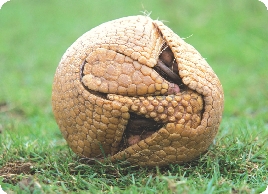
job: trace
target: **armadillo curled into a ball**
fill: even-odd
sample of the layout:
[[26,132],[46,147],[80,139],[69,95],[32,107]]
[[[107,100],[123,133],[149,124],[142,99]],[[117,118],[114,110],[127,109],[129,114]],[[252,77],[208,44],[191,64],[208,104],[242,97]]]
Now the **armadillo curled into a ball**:
[[82,157],[99,159],[106,158],[112,161],[126,160],[131,164],[146,166],[161,166],[175,163],[180,164],[194,159],[206,151],[217,133],[222,116],[224,99],[222,86],[218,78],[206,61],[195,48],[188,44],[160,21],[154,20],[146,16],[130,16],[104,23],[88,31],[74,42],[63,55],[55,74],[52,92],[52,106],[56,121],[62,133],[68,144],[75,153]]

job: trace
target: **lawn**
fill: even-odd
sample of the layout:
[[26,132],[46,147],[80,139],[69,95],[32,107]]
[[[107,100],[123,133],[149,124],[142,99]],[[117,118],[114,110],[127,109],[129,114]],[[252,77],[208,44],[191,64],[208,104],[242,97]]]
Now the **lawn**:
[[[12,0],[2,6],[0,13],[0,186],[9,193],[119,193],[259,193],[265,190],[268,183],[268,82],[267,78],[268,46],[268,12],[264,4],[256,0],[233,1],[229,0],[204,1],[146,0],[119,0],[115,1],[107,0],[98,1],[50,0],[43,1],[39,0]],[[92,28],[104,22],[125,16],[150,13],[151,18],[163,20],[175,32],[196,48],[208,62],[220,79],[224,89],[225,97],[225,105],[223,119],[217,137],[207,153],[195,161],[181,165],[170,165],[164,168],[141,168],[137,166],[127,166],[123,163],[100,163],[93,165],[89,165],[82,161],[69,149],[58,128],[53,116],[51,105],[51,91],[54,73],[62,55],[69,46],[81,35]]]

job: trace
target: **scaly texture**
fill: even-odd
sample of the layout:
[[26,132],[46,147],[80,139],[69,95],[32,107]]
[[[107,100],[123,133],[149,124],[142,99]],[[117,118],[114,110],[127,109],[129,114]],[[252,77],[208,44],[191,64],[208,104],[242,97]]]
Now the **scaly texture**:
[[[218,78],[209,65],[193,47],[185,42],[170,29],[161,22],[145,16],[131,16],[107,22],[87,32],[71,45],[62,58],[56,72],[53,85],[52,100],[53,111],[58,125],[64,137],[73,151],[82,157],[95,158],[100,158],[104,155],[113,161],[120,160],[126,160],[133,164],[145,166],[162,165],[187,162],[197,157],[205,151],[212,142],[218,130],[222,115],[223,107],[223,90]],[[134,134],[136,115],[146,123],[146,119],[150,119],[148,126],[154,130],[149,131],[145,129],[141,134]],[[161,127],[155,129],[156,125]]]

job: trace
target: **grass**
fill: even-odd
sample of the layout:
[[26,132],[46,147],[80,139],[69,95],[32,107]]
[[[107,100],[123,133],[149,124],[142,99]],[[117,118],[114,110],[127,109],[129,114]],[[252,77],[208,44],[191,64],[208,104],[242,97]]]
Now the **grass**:
[[[267,73],[268,50],[267,27],[268,12],[263,4],[257,0],[235,1],[228,0],[208,1],[178,1],[170,0],[126,1],[122,0],[114,1],[92,1],[80,0],[79,2],[70,0],[24,1],[12,0],[3,6],[0,12],[0,83],[0,184],[6,192],[27,193],[136,193],[259,193],[265,189],[268,183],[268,150],[267,146],[268,132],[268,106]],[[142,14],[142,12],[152,12],[150,17],[167,21],[166,24],[193,46],[205,57],[220,79],[223,85],[225,93],[225,108],[223,118],[218,135],[207,153],[195,161],[182,165],[171,165],[164,168],[141,168],[137,166],[128,166],[123,163],[98,163],[94,165],[89,165],[79,159],[67,146],[54,120],[51,108],[51,87],[56,66],[65,50],[82,34],[93,27],[101,23],[124,16]]]

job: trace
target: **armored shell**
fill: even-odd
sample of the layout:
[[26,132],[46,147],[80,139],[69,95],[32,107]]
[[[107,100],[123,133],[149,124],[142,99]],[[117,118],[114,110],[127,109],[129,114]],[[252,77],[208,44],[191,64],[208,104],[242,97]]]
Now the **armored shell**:
[[193,160],[208,149],[216,134],[222,117],[224,96],[222,86],[218,78],[206,61],[195,48],[188,44],[160,21],[154,20],[146,16],[131,16],[104,23],[88,31],[74,42],[63,55],[55,74],[52,93],[52,106],[56,121],[62,133],[68,144],[75,153],[82,157],[102,159],[104,156],[112,161],[121,160],[126,160],[131,163],[143,166],[166,165],[173,163],[181,163]]

